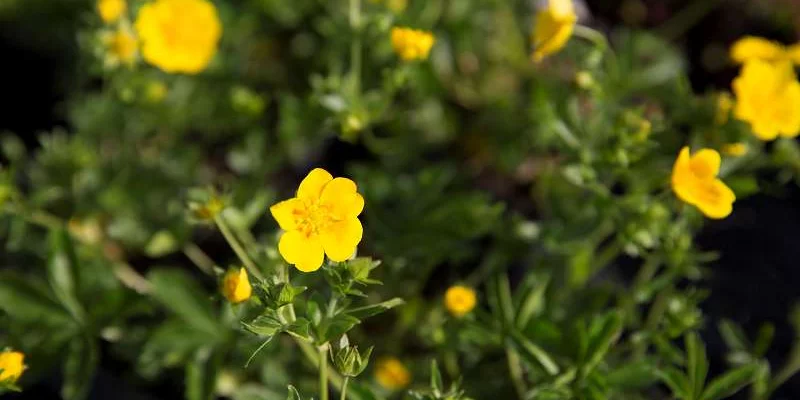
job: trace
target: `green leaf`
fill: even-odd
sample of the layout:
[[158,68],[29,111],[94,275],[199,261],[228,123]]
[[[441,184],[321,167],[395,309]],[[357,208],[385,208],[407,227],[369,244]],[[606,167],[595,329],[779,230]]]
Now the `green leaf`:
[[505,274],[499,274],[494,277],[491,285],[494,289],[493,293],[496,297],[496,304],[504,326],[512,326],[514,316],[513,303],[510,286],[508,278]]
[[699,399],[703,390],[708,370],[708,362],[706,356],[705,346],[699,337],[695,332],[689,332],[685,338],[685,343],[687,355],[687,370],[692,389],[691,390],[691,395],[693,399]]
[[517,328],[523,331],[532,318],[540,314],[544,308],[544,304],[545,300],[544,296],[546,292],[549,282],[549,277],[547,277],[540,282],[537,282],[535,287],[527,291],[520,305],[515,319]]
[[13,272],[0,272],[0,308],[14,319],[29,322],[42,323],[53,326],[63,326],[74,323],[68,312],[51,297],[44,285],[38,285],[36,280],[28,280]]
[[717,378],[712,380],[702,395],[701,400],[718,400],[727,398],[740,390],[755,380],[757,374],[759,370],[759,364],[750,364],[732,370]]
[[148,277],[153,286],[152,295],[167,308],[193,327],[215,337],[221,337],[222,329],[213,312],[211,303],[198,284],[182,271],[160,269],[149,272]]
[[623,326],[622,315],[618,312],[612,312],[602,317],[602,320],[598,327],[590,332],[590,339],[587,351],[587,355],[583,370],[587,373],[597,366],[604,357],[610,348],[618,339],[622,331]]
[[275,317],[268,312],[268,313],[257,317],[252,321],[248,323],[242,322],[242,324],[246,330],[259,336],[270,337],[280,332],[283,328],[283,324]]
[[295,387],[289,384],[288,389],[288,393],[287,400],[302,400],[302,399],[299,393]]
[[377,304],[351,309],[346,311],[347,314],[360,320],[363,320],[372,316],[382,313],[405,303],[401,298],[394,298]]
[[692,396],[691,391],[691,384],[688,377],[682,372],[676,368],[672,367],[666,367],[657,371],[657,374],[663,383],[664,383],[671,389],[674,396],[682,400],[691,400]]
[[320,327],[320,335],[319,342],[322,343],[328,342],[338,338],[346,333],[356,325],[360,323],[359,319],[347,314],[338,314],[332,318],[323,320],[323,321]]
[[201,349],[195,352],[195,356],[186,366],[186,374],[185,378],[186,392],[186,400],[210,400],[214,398],[213,392],[217,379],[217,373],[219,366],[219,357],[214,354],[210,349]]
[[79,266],[74,250],[73,244],[66,230],[62,229],[58,229],[50,231],[50,252],[48,264],[48,278],[51,286],[54,293],[61,303],[70,313],[77,322],[82,325],[86,323],[86,314],[77,296],[77,287]]
[[514,331],[509,337],[510,343],[517,349],[521,356],[527,360],[531,364],[540,366],[550,375],[556,375],[559,371],[559,367],[549,354],[519,333]]
[[641,360],[623,364],[618,368],[607,373],[607,379],[609,386],[630,389],[641,389],[649,387],[659,379],[654,360]]
[[740,351],[745,351],[749,350],[750,346],[748,339],[740,327],[731,321],[724,318],[718,325],[718,329],[723,340],[730,349]]
[[174,252],[178,250],[180,244],[173,234],[167,230],[162,230],[155,233],[149,240],[144,249],[145,254],[151,257],[161,257]]
[[770,346],[774,337],[775,331],[775,326],[769,323],[765,323],[760,327],[757,335],[752,349],[753,353],[756,357],[763,357],[766,353]]
[[62,397],[66,400],[78,400],[86,398],[91,387],[94,374],[98,361],[98,350],[92,338],[88,337],[74,339],[69,346],[67,357],[64,367],[64,382],[61,391]]
[[444,389],[444,386],[441,374],[435,359],[431,361],[431,387],[437,395]]

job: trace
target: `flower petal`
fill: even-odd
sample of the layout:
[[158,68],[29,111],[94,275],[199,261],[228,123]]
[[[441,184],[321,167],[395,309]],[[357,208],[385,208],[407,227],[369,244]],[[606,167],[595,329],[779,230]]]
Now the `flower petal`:
[[349,218],[330,225],[326,231],[321,233],[321,241],[325,252],[331,260],[338,262],[345,261],[351,257],[362,238],[363,232],[363,228],[360,222],[357,218]]
[[297,191],[297,197],[303,199],[319,199],[323,189],[333,178],[331,174],[325,170],[320,168],[315,168],[306,176],[300,184]]
[[270,207],[270,212],[281,228],[282,229],[287,231],[297,229],[296,219],[297,215],[305,212],[305,205],[300,199],[296,198],[291,199],[279,202]]
[[748,36],[738,40],[732,46],[730,52],[730,56],[732,60],[738,63],[744,63],[750,60],[756,59],[770,61],[780,59],[785,53],[783,46],[778,43],[759,37]]
[[690,188],[693,179],[690,167],[690,161],[691,159],[689,147],[683,147],[680,152],[673,167],[671,182],[673,190],[678,197],[683,201],[691,204],[693,203],[693,199]]
[[735,195],[732,190],[725,185],[721,180],[715,179],[714,181],[708,182],[703,182],[698,184],[695,189],[696,205],[701,212],[708,217],[714,219],[721,219],[727,217],[732,211],[732,205],[735,200]]
[[721,162],[721,158],[718,152],[712,149],[702,149],[694,154],[691,158],[690,164],[691,170],[698,179],[710,179],[718,175]]
[[278,247],[281,255],[287,262],[294,265],[299,270],[303,272],[311,272],[319,269],[322,265],[324,258],[324,252],[320,241],[316,236],[307,237],[298,231],[290,231],[283,234],[280,239]]
[[352,180],[340,177],[334,179],[324,188],[320,199],[321,203],[329,207],[334,218],[338,220],[357,217],[363,209],[364,205],[364,200],[362,196],[357,193],[357,186]]

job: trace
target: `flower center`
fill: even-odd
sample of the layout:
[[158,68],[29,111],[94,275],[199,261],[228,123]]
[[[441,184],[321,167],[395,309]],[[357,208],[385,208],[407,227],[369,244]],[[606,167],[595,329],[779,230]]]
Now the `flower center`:
[[323,231],[333,222],[330,207],[322,204],[318,201],[307,201],[304,208],[297,209],[293,211],[298,230],[307,237],[319,235]]

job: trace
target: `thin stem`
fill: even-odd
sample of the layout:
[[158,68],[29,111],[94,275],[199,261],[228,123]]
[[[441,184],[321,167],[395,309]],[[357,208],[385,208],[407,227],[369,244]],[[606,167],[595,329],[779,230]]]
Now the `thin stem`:
[[347,391],[347,387],[349,382],[349,376],[345,376],[342,384],[341,395],[340,400],[346,400]]
[[520,400],[525,399],[527,390],[523,375],[519,354],[513,349],[507,346],[506,349],[506,353],[510,375],[516,392]]
[[226,240],[231,247],[250,273],[260,280],[263,280],[263,276],[258,269],[255,263],[238,241],[223,218],[221,212],[215,216],[214,220]]
[[209,275],[214,275],[214,270],[215,262],[201,249],[195,244],[189,241],[182,249],[184,254],[203,272]]
[[328,389],[328,367],[327,348],[327,344],[318,347],[319,357],[319,380],[320,400],[328,400],[329,396]]
[[357,95],[360,91],[360,84],[362,57],[361,23],[361,0],[349,0],[349,23],[354,35],[351,44],[350,54],[351,58],[351,63],[350,76],[353,93]]

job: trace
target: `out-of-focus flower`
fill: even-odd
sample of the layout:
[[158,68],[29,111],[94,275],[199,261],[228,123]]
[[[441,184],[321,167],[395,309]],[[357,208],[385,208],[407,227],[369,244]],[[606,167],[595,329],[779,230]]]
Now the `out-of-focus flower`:
[[6,382],[15,383],[22,374],[25,368],[24,361],[24,353],[7,350],[0,353],[0,371],[0,382]]
[[745,64],[740,74],[733,82],[733,89],[736,96],[736,104],[734,110],[734,117],[750,124],[752,130],[757,137],[763,140],[773,140],[779,136],[796,137],[800,132],[800,85],[789,62],[772,63],[759,60],[752,60]]
[[455,317],[461,317],[472,311],[476,304],[476,295],[474,289],[464,286],[457,285],[449,288],[445,294],[444,301],[446,309]]
[[432,33],[425,31],[402,27],[394,27],[391,32],[391,40],[394,51],[399,57],[405,61],[423,60],[428,58],[431,49],[436,40]]
[[710,218],[719,219],[727,217],[732,211],[732,205],[735,200],[735,194],[717,177],[721,162],[720,154],[712,149],[702,149],[691,156],[688,146],[681,149],[673,168],[671,181],[673,190],[678,197],[683,201],[698,208],[703,214]]
[[376,364],[375,377],[379,384],[385,388],[391,390],[399,390],[408,386],[411,381],[411,376],[409,371],[398,359],[391,357],[379,359]]
[[332,260],[338,262],[345,261],[353,255],[362,237],[363,229],[358,217],[364,206],[364,199],[357,191],[357,186],[352,180],[345,178],[335,178],[324,169],[316,168],[309,173],[300,184],[295,197],[273,205],[270,209],[271,214],[285,232],[281,237],[279,243],[279,252],[287,262],[294,265],[299,271],[310,272],[319,269],[323,263],[325,254]]
[[734,157],[739,157],[745,155],[748,151],[748,147],[745,143],[737,142],[735,143],[730,143],[723,145],[721,150],[723,154]]
[[571,0],[549,0],[547,8],[538,12],[535,17],[532,39],[534,48],[533,55],[533,61],[538,62],[546,57],[559,51],[563,48],[571,36],[577,21],[577,17]]
[[746,36],[736,41],[731,47],[730,52],[730,57],[734,62],[742,64],[754,60],[758,60],[772,62],[778,62],[789,61],[800,64],[800,44],[791,45],[787,47],[775,41],[753,36]]
[[222,287],[222,292],[228,301],[235,304],[243,302],[249,299],[252,293],[252,288],[245,268],[243,267],[238,270],[231,269],[224,275]]
[[734,100],[730,93],[726,92],[721,92],[717,97],[716,106],[715,123],[718,125],[724,125],[729,119],[730,113],[734,106]]
[[131,31],[122,27],[113,32],[104,33],[103,40],[106,50],[106,54],[105,61],[107,66],[115,67],[121,64],[129,66],[133,65],[136,60],[138,45],[137,39]]
[[127,8],[126,0],[98,0],[96,5],[98,14],[105,23],[110,24],[118,21],[125,12]]
[[167,94],[168,89],[165,83],[161,81],[157,80],[152,81],[148,82],[145,88],[145,96],[146,100],[152,103],[159,103],[164,100]]
[[207,0],[156,0],[142,6],[135,23],[136,30],[142,42],[142,57],[149,63],[168,73],[179,73],[196,74],[205,69],[215,54],[222,32],[222,28],[215,6]]

